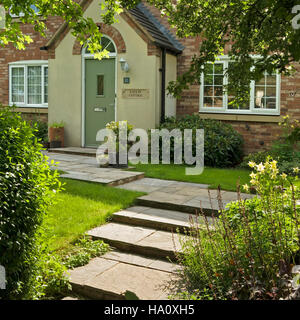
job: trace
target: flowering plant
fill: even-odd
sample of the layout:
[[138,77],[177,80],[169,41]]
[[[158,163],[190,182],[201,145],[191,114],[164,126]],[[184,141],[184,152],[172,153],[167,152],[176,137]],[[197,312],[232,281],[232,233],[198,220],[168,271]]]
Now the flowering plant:
[[[200,218],[204,223],[203,225],[195,222],[191,226],[190,237],[182,237],[182,257],[179,261],[183,267],[181,275],[187,285],[189,292],[197,292],[198,299],[260,299],[293,299],[298,296],[300,292],[298,270],[295,276],[295,266],[300,264],[299,256],[300,252],[300,206],[297,202],[300,198],[300,193],[296,185],[298,179],[279,172],[277,162],[268,157],[266,161],[258,164],[250,161],[249,164],[252,169],[250,185],[244,185],[243,190],[248,191],[253,187],[258,195],[244,201],[239,191],[237,201],[230,202],[224,209],[220,189],[217,196],[220,209],[218,219],[214,217],[208,219],[204,213]],[[297,173],[300,168],[294,168]]]

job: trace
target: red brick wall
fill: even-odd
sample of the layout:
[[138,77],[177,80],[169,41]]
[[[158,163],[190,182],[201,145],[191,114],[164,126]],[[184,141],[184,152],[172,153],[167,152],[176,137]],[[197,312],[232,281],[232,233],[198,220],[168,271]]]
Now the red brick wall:
[[[271,144],[273,140],[277,138],[280,133],[280,128],[277,123],[248,121],[225,121],[231,124],[234,128],[242,134],[245,140],[245,152],[247,153],[256,151],[260,149],[267,149]],[[300,120],[300,67],[298,64],[296,74],[292,77],[282,77],[281,80],[281,104],[280,104],[281,116],[289,114],[291,118]],[[200,100],[199,91],[199,85],[191,85],[188,90],[186,90],[182,93],[181,98],[177,102],[177,114],[179,118],[187,114],[199,114],[199,104]],[[182,54],[178,56],[177,65],[178,75],[182,74],[188,70],[193,56],[199,52],[200,38],[186,38],[179,41],[186,47]],[[165,18],[162,19],[159,10],[146,4],[144,0],[145,4],[154,16],[165,26],[169,28],[169,24]],[[172,29],[172,33],[175,34],[176,30]],[[225,54],[228,49],[226,47]]]
[[62,18],[50,17],[46,23],[47,27],[46,36],[45,38],[36,32],[34,30],[33,26],[29,25],[22,25],[21,28],[24,33],[30,35],[34,42],[26,46],[26,50],[17,50],[11,45],[7,46],[4,48],[0,48],[0,103],[8,106],[9,100],[9,63],[12,62],[26,60],[48,60],[48,51],[41,51],[40,47],[44,46],[49,40],[61,24]]

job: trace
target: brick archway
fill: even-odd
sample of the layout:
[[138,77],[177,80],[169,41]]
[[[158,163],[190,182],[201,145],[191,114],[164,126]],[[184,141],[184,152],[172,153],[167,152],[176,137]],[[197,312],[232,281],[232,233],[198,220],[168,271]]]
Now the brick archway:
[[[125,53],[126,51],[126,45],[124,40],[122,36],[118,30],[112,26],[101,23],[97,23],[97,24],[101,29],[101,34],[106,35],[111,38],[114,42],[116,46],[117,53]],[[81,55],[82,49],[82,47],[80,43],[76,40],[73,46],[73,55]]]

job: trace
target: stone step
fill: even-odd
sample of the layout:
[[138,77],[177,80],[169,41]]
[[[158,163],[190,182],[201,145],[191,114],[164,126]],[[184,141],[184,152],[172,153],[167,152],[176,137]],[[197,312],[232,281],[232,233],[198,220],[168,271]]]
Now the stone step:
[[[199,194],[198,195],[185,193],[187,194],[174,193],[174,194],[160,190],[152,192],[137,199],[136,204],[140,206],[183,212],[193,214],[197,214],[202,213],[208,216],[218,216],[220,208],[224,209],[227,204],[233,201],[237,201],[238,196],[236,192],[222,191],[221,192],[222,201],[220,206],[218,198],[218,190],[211,190],[199,189],[194,192]],[[246,199],[253,198],[255,195],[241,194],[241,199]]]
[[141,300],[166,300],[171,292],[171,281],[176,280],[176,271],[179,267],[170,263],[158,260],[143,257],[136,255],[117,252],[109,252],[103,256],[90,261],[88,265],[77,268],[69,271],[70,275],[70,281],[72,288],[72,293],[78,294],[90,299],[113,300],[125,300],[125,294],[128,290],[133,293]]
[[93,238],[93,239],[102,240],[114,248],[123,251],[146,256],[159,258],[167,260],[169,259],[175,261],[178,253],[179,255],[181,251],[180,238],[181,236],[176,233],[173,233],[145,227],[125,225],[113,222],[90,230],[87,234]]
[[62,174],[61,177],[70,179],[83,181],[88,182],[93,182],[102,184],[113,187],[122,185],[134,181],[144,178],[144,173],[135,172],[123,171],[116,169],[110,169],[106,171],[101,168],[97,168],[99,171],[93,174],[85,172],[75,172],[75,171]]
[[[156,191],[144,196],[140,197],[136,200],[136,205],[141,206],[150,207],[159,209],[168,210],[187,213],[192,214],[198,214],[202,212],[206,215],[211,216],[213,215],[218,216],[219,207],[218,203],[216,199],[212,199],[211,203],[208,196],[204,199],[196,199],[188,200],[187,201],[188,197],[180,195],[165,193],[160,191]],[[228,203],[225,200],[224,204]]]
[[69,147],[65,147],[63,148],[52,148],[48,149],[48,152],[58,153],[65,154],[76,155],[81,156],[85,156],[94,157],[95,158],[97,150],[96,148],[85,148]]
[[[190,230],[193,225],[197,224],[201,227],[206,228],[204,219],[198,216],[177,211],[165,210],[148,207],[141,207],[135,206],[119,212],[115,213],[112,218],[112,221],[119,223],[138,226],[152,228],[154,229],[172,232],[179,232],[184,233]],[[211,217],[207,217],[207,221],[209,225],[213,224],[213,221]],[[201,220],[201,224],[199,223]]]

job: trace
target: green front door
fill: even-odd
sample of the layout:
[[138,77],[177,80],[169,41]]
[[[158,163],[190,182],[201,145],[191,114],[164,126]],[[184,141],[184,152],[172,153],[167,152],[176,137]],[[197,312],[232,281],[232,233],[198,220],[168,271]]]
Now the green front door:
[[115,120],[115,61],[114,57],[109,59],[97,60],[92,59],[86,60],[85,77],[85,146],[90,147],[95,147],[100,144],[96,142],[96,135],[99,130],[105,128],[105,125],[110,122]]

